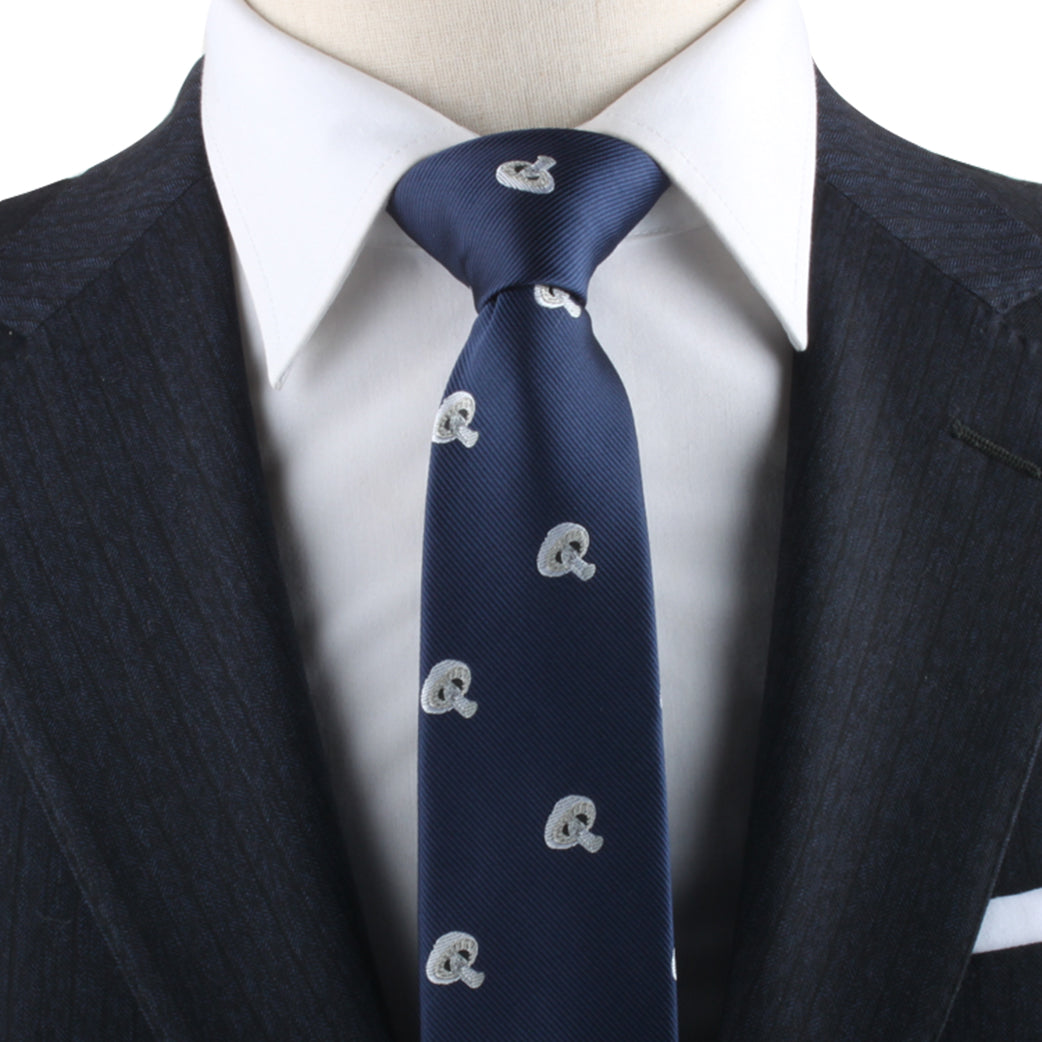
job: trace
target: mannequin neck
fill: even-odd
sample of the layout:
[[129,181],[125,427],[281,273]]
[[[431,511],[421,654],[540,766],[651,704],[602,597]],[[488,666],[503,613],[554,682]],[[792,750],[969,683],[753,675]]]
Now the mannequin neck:
[[271,23],[300,40],[399,89],[479,134],[537,126],[575,127],[589,119],[737,7],[741,0],[545,0],[540,5],[526,0],[251,0],[250,5]]

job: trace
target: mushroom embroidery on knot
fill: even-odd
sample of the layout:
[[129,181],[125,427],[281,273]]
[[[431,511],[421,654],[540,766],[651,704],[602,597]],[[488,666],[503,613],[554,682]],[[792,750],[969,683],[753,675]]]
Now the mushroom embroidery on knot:
[[584,557],[589,547],[590,538],[587,529],[581,525],[573,522],[565,522],[554,527],[547,534],[540,548],[537,558],[537,566],[540,573],[548,577],[558,577],[572,572],[581,580],[586,581],[592,578],[596,570],[596,565],[585,561]]
[[536,194],[549,194],[555,189],[555,181],[549,170],[556,165],[556,160],[548,156],[540,155],[534,163],[518,160],[505,162],[499,165],[496,172],[496,179],[503,186]]
[[476,409],[475,398],[467,391],[457,391],[447,396],[442,402],[436,415],[432,441],[441,444],[458,440],[467,448],[473,447],[479,436],[479,432],[470,428]]
[[534,288],[534,298],[540,306],[551,309],[562,308],[573,318],[578,318],[582,313],[582,308],[569,293],[562,289],[541,284],[537,284]]
[[426,962],[426,974],[429,981],[435,984],[446,985],[462,980],[469,988],[474,989],[480,987],[485,978],[484,972],[473,970],[472,965],[478,955],[478,944],[475,938],[465,933],[454,931],[438,937]]
[[445,713],[454,709],[466,718],[472,717],[478,709],[478,703],[465,697],[470,687],[472,677],[470,668],[463,662],[456,660],[443,660],[432,667],[423,683],[421,691],[421,706],[424,712],[434,715]]
[[579,845],[592,854],[598,852],[603,845],[604,838],[590,831],[596,819],[596,807],[593,801],[583,796],[571,795],[561,799],[556,803],[547,820],[544,831],[544,841],[551,850],[564,850]]

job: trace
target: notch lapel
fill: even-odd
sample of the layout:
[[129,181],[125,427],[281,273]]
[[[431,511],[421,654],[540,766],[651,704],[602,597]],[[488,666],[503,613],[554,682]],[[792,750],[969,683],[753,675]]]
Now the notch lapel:
[[158,1039],[386,1039],[322,770],[265,496],[246,387],[224,225],[205,162],[199,125],[197,68],[169,121],[145,142],[45,199],[0,247],[5,325],[0,385],[0,713],[75,877]]
[[861,122],[823,86],[809,349],[795,364],[784,526],[776,612],[743,895],[724,1039],[925,1042],[938,1037],[968,960],[1036,750],[1042,721],[1042,485],[951,436],[954,419],[1023,456],[1042,462],[1040,348],[1003,317],[1042,284],[1042,248],[1034,235],[956,169]]

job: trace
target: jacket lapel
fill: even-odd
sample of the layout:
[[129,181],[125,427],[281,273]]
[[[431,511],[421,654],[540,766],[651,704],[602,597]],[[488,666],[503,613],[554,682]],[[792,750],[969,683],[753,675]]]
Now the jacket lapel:
[[[897,141],[851,114],[823,84],[809,350],[796,362],[778,598],[739,929],[724,1038],[731,1040],[935,1040],[967,964],[1042,728],[1042,556],[1042,482],[952,436],[955,421],[1028,460],[1042,461],[1040,349],[1009,324],[1017,302],[1042,285],[1042,249],[1033,233],[991,200],[960,170]],[[937,183],[948,189],[940,204],[929,194]]]
[[142,144],[48,198],[16,231],[18,267],[7,264],[2,320],[8,328],[0,371],[0,556],[0,713],[81,887],[157,1038],[386,1039],[343,857],[323,780],[308,699],[280,573],[247,396],[224,226],[204,158],[199,126],[197,69],[169,121]]

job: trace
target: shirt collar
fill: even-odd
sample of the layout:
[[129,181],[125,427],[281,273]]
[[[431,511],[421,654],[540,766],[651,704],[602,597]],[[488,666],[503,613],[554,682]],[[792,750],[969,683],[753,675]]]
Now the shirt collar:
[[[278,385],[324,315],[351,270],[368,233],[400,176],[421,158],[476,136],[410,96],[298,41],[270,25],[243,0],[212,0],[207,28],[202,97],[203,136],[219,197],[254,308],[271,384]],[[797,0],[746,0],[738,9],[582,127],[626,139],[651,154],[709,221],[775,313],[797,350],[805,347],[816,124],[814,72]]]

